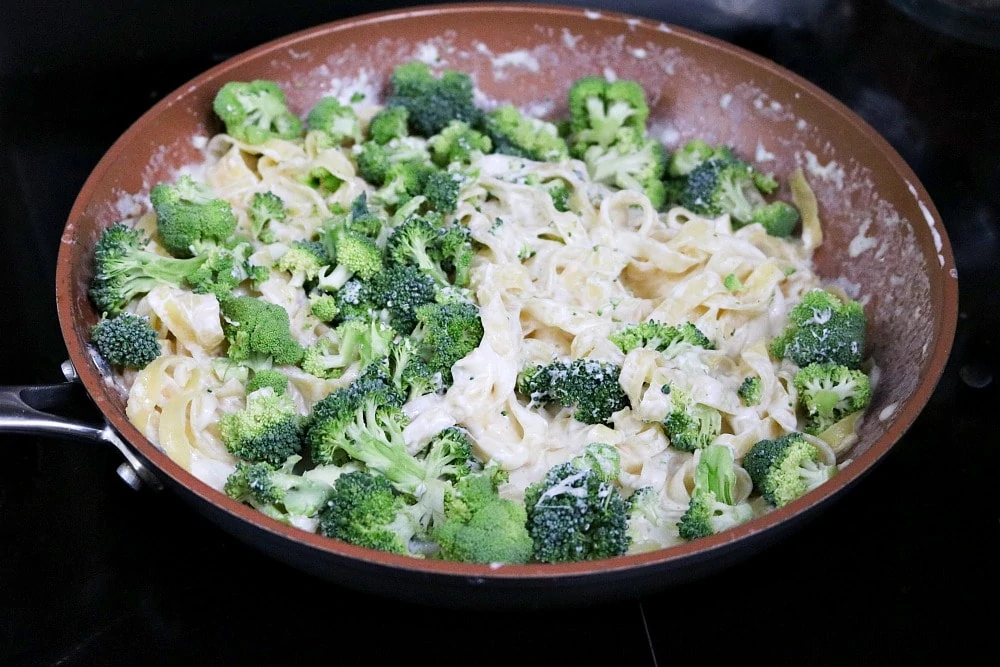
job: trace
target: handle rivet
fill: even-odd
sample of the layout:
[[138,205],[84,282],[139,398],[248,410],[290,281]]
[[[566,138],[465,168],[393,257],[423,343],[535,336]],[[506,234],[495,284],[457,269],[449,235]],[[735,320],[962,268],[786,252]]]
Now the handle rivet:
[[69,382],[78,382],[79,378],[78,374],[73,364],[70,360],[63,361],[60,366],[64,378]]

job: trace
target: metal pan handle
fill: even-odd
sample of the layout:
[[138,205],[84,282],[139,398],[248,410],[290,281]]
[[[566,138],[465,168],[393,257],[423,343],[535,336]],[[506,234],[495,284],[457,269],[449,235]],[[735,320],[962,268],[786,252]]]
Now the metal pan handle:
[[156,489],[162,488],[162,484],[121,439],[110,425],[96,426],[79,422],[46,412],[50,408],[65,405],[72,400],[75,389],[76,373],[70,362],[65,362],[61,368],[69,381],[61,384],[43,385],[0,386],[0,434],[21,434],[47,436],[87,442],[100,442],[112,444],[126,460],[117,469],[118,474],[132,489],[138,489],[144,484]]

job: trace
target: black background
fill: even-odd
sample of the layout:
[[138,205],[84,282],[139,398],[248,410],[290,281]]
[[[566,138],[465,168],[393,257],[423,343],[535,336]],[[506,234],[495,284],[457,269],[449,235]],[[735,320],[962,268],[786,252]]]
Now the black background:
[[[956,345],[947,369],[927,409],[886,460],[839,503],[784,542],[728,571],[636,602],[557,612],[462,613],[407,606],[340,589],[300,574],[229,538],[168,493],[132,492],[113,475],[119,456],[109,449],[17,436],[0,437],[0,661],[12,664],[308,663],[567,664],[660,664],[760,660],[776,663],[924,663],[939,652],[974,664],[996,661],[999,523],[997,414],[1000,245],[1000,53],[938,32],[883,2],[649,2],[600,4],[710,32],[795,70],[842,100],[882,133],[914,168],[942,213],[960,268],[961,305]],[[55,314],[54,273],[58,240],[73,199],[89,172],[121,132],[159,98],[210,66],[273,37],[345,16],[415,3],[179,0],[77,7],[47,0],[24,6],[6,0],[0,11],[0,384],[55,382],[65,353]],[[953,35],[961,26],[930,21]]]

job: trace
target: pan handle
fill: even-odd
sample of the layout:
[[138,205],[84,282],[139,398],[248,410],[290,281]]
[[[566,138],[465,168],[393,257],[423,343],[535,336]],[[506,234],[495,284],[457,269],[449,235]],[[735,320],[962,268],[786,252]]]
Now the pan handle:
[[145,484],[155,489],[163,488],[161,483],[109,425],[95,426],[79,422],[46,412],[48,409],[68,403],[75,392],[73,381],[76,377],[75,369],[67,361],[63,366],[63,371],[69,381],[61,384],[41,385],[0,386],[0,434],[21,434],[47,436],[90,442],[100,442],[113,445],[126,460],[117,469],[118,475],[134,490]]

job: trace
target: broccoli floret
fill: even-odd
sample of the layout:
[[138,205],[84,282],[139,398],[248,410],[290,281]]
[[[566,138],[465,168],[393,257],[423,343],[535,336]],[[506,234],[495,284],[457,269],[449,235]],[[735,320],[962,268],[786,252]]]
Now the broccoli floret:
[[294,139],[302,133],[302,121],[287,109],[284,92],[274,81],[256,80],[249,82],[230,82],[225,84],[216,95],[213,106],[215,112],[225,124],[227,133],[237,139],[250,144],[259,144],[273,138]]
[[429,144],[431,148],[433,161],[440,167],[445,167],[454,162],[469,164],[476,153],[489,153],[492,148],[492,143],[489,137],[471,128],[468,123],[461,121],[451,121],[441,132],[430,139]]
[[390,78],[392,93],[387,102],[387,107],[405,107],[409,113],[408,121],[413,131],[417,134],[428,137],[440,133],[453,119],[477,126],[480,114],[473,101],[473,84],[468,74],[446,69],[439,78],[435,78],[427,65],[420,62],[411,62],[396,66]]
[[627,500],[629,505],[628,534],[630,541],[629,552],[644,552],[662,548],[676,542],[678,535],[677,524],[685,508],[665,504],[659,493],[652,487],[647,486],[636,490]]
[[396,554],[409,554],[408,545],[418,528],[402,497],[396,494],[390,482],[384,477],[354,470],[337,478],[327,505],[320,513],[319,530],[324,536],[342,540],[351,544]]
[[545,366],[540,365],[523,372],[518,381],[518,391],[529,396],[533,404],[543,405],[554,402],[566,407],[574,407],[573,417],[578,421],[589,424],[608,423],[613,414],[629,405],[628,398],[618,382],[621,368],[615,364],[588,359],[578,359],[570,362],[554,362]]
[[392,345],[389,357],[390,372],[394,386],[402,394],[407,395],[407,402],[423,395],[439,391],[443,384],[441,374],[434,371],[428,365],[419,355],[419,350],[415,342],[409,338],[403,338]]
[[109,365],[141,370],[161,355],[161,348],[158,334],[150,325],[148,319],[128,312],[124,312],[112,319],[103,318],[92,328],[91,341],[101,356]]
[[435,303],[419,306],[415,312],[418,323],[412,337],[417,346],[421,357],[433,373],[439,373],[445,385],[452,385],[452,366],[473,351],[481,342],[484,332],[478,309],[473,303],[458,301],[448,301],[443,303]]
[[570,562],[614,557],[625,553],[630,545],[627,529],[628,505],[613,484],[601,480],[600,475],[591,469],[581,470],[571,463],[564,463],[551,468],[543,479],[530,485],[525,492],[525,505],[528,531],[533,541],[533,555],[536,560],[547,563]]
[[781,507],[803,495],[834,476],[838,466],[822,464],[819,449],[810,443],[799,433],[791,433],[775,440],[762,440],[753,445],[743,458],[743,466],[751,478],[755,489],[771,504]]
[[360,379],[347,388],[333,393],[315,406],[309,433],[314,459],[322,463],[331,461],[341,450],[352,459],[365,464],[369,470],[385,476],[398,491],[412,497],[418,506],[414,511],[420,525],[425,528],[443,522],[445,497],[450,493],[452,479],[466,475],[471,457],[471,448],[453,438],[439,438],[431,442],[422,460],[409,454],[402,433],[408,420],[399,407],[401,399],[392,387],[381,379]]
[[316,190],[322,195],[326,196],[332,194],[337,191],[344,181],[334,174],[328,168],[319,166],[310,169],[302,179],[303,183]]
[[356,157],[359,174],[368,182],[377,187],[383,186],[388,179],[390,169],[393,165],[405,163],[413,163],[421,165],[427,168],[431,166],[429,153],[423,141],[412,137],[405,137],[391,140],[383,146],[373,141],[365,142]]
[[730,148],[725,146],[713,147],[698,138],[687,143],[671,155],[668,170],[669,176],[678,177],[686,176],[703,163],[712,159],[733,160],[734,156]]
[[666,200],[666,192],[662,180],[666,163],[666,151],[656,139],[644,138],[641,129],[625,128],[618,132],[613,143],[609,145],[593,145],[586,150],[583,157],[592,178],[596,181],[624,189],[628,189],[643,193],[648,197],[654,208],[661,208]]
[[644,91],[637,82],[625,80],[611,82],[595,77],[586,77],[576,81],[569,89],[568,100],[570,115],[571,151],[574,156],[582,157],[591,146],[607,147],[615,142],[620,130],[627,128],[635,129],[641,137],[644,132],[648,111]]
[[120,223],[116,223],[103,231],[94,249],[94,275],[89,294],[99,311],[113,315],[120,313],[132,299],[148,292],[160,284],[182,285],[195,277],[205,278],[201,270],[210,255],[184,259],[178,259],[143,250],[146,240],[140,231],[131,229]]
[[380,145],[384,145],[394,139],[405,137],[409,134],[407,129],[409,112],[403,107],[389,107],[381,110],[372,117],[368,129],[371,140]]
[[372,201],[376,204],[388,209],[393,210],[422,193],[427,184],[428,179],[434,170],[432,166],[419,161],[409,161],[390,164],[386,172],[384,183],[372,196]]
[[175,257],[189,257],[196,253],[196,249],[203,243],[220,243],[228,239],[235,232],[237,221],[228,202],[215,198],[207,185],[194,181],[190,176],[184,175],[174,184],[160,183],[153,187],[150,193],[150,199],[157,216],[157,239]]
[[799,404],[805,409],[808,416],[806,432],[814,435],[820,433],[841,419],[868,406],[872,397],[872,389],[869,379],[863,372],[832,363],[812,364],[799,370],[794,377],[794,385],[798,394]]
[[779,185],[778,181],[772,173],[764,173],[754,170],[752,177],[755,185],[762,193],[768,195],[772,194],[778,189]]
[[370,302],[377,308],[386,310],[392,327],[398,332],[405,335],[411,333],[417,324],[417,309],[426,304],[434,303],[437,292],[435,281],[425,273],[413,266],[393,265],[373,278],[363,291],[363,302]]
[[437,241],[435,256],[440,259],[442,268],[452,276],[451,282],[458,287],[468,287],[471,277],[471,266],[475,255],[469,230],[461,224],[456,223],[443,229]]
[[524,506],[498,497],[494,477],[486,473],[465,476],[455,484],[454,491],[445,499],[445,523],[434,531],[434,538],[440,547],[442,557],[449,560],[477,563],[526,563],[531,557],[533,549],[532,539],[526,528],[527,516]]
[[786,202],[778,201],[757,208],[752,212],[750,223],[760,223],[769,235],[783,238],[790,236],[799,220],[798,210]]
[[565,141],[559,134],[555,125],[538,119],[526,118],[515,107],[509,105],[498,108],[486,115],[485,128],[491,139],[496,152],[546,162],[559,162],[569,157],[569,151]]
[[313,294],[309,296],[310,308],[310,313],[322,322],[328,323],[336,319],[340,311],[338,306],[336,297],[330,294]]
[[331,378],[340,377],[345,369],[356,362],[363,368],[377,359],[385,357],[389,352],[395,333],[390,327],[377,320],[352,319],[340,324],[332,335],[326,335],[318,339],[314,345],[306,349],[301,365],[303,371],[320,378]]
[[277,265],[278,269],[292,274],[291,286],[301,287],[306,280],[314,280],[318,277],[325,266],[330,264],[330,258],[327,254],[323,244],[318,242],[296,241],[291,246],[279,259]]
[[330,485],[320,480],[292,474],[290,463],[296,462],[300,457],[294,456],[279,470],[267,463],[256,463],[238,462],[235,470],[226,481],[224,488],[225,493],[236,500],[247,503],[272,518],[288,523],[290,516],[305,517],[315,516],[325,507],[333,491]]
[[222,440],[229,452],[241,459],[256,463],[264,462],[279,466],[290,456],[299,452],[302,444],[302,430],[295,406],[290,397],[276,394],[273,389],[264,388],[248,394],[246,408],[237,412],[223,415],[219,421],[219,427]]
[[[336,319],[343,321],[354,319],[369,319],[379,307],[371,298],[370,286],[356,279],[351,279],[345,285],[333,295],[338,314]],[[397,331],[400,329],[394,325]]]
[[563,180],[555,179],[544,184],[552,200],[553,205],[556,210],[562,212],[566,212],[570,210],[569,205],[569,198],[572,192]]
[[287,390],[289,381],[286,375],[278,371],[272,369],[257,370],[246,386],[246,392],[248,395],[253,393],[260,389],[267,387],[271,388],[275,395],[280,396],[284,394]]
[[754,376],[747,376],[742,382],[738,390],[738,395],[745,406],[752,406],[757,405],[762,401],[763,385],[761,378]]
[[702,163],[687,176],[680,202],[683,206],[696,213],[708,216],[730,215],[735,228],[754,222],[755,215],[761,216],[760,222],[765,223],[777,232],[783,232],[787,224],[788,211],[781,206],[768,208],[753,179],[754,171],[749,165],[735,158],[714,158]]
[[594,471],[603,482],[611,482],[616,481],[621,471],[620,456],[616,447],[603,443],[592,443],[587,445],[583,452],[572,459],[573,465],[582,470],[589,469]]
[[361,193],[352,203],[349,218],[347,224],[347,228],[352,232],[366,236],[373,239],[377,239],[380,235],[382,228],[388,224],[386,220],[370,210],[367,204],[367,197],[365,193]]
[[777,358],[787,357],[801,368],[811,364],[832,363],[855,369],[859,367],[863,358],[867,320],[862,306],[856,301],[843,302],[831,293],[821,289],[815,289],[805,294],[800,302],[789,311],[788,325],[782,334],[771,343],[770,351]]
[[457,208],[459,192],[464,181],[460,174],[449,171],[438,171],[430,173],[428,177],[422,193],[426,199],[429,208],[443,214],[453,213]]
[[653,320],[631,325],[609,336],[609,340],[626,354],[637,348],[649,348],[662,352],[669,357],[673,357],[686,349],[696,347],[710,350],[715,349],[714,344],[693,323],[685,322],[677,326],[670,326]]
[[386,252],[391,261],[398,265],[413,265],[429,276],[441,287],[449,285],[448,276],[436,258],[439,235],[438,231],[427,218],[414,216],[395,229],[387,244]]
[[271,192],[259,192],[254,194],[247,212],[251,222],[251,228],[255,238],[260,238],[270,222],[281,222],[285,220],[286,214],[283,200]]
[[212,293],[220,300],[228,298],[236,287],[248,278],[256,278],[260,270],[267,271],[266,267],[257,267],[249,265],[249,258],[254,248],[248,243],[243,242],[203,248],[204,253],[199,257],[204,260],[200,267],[185,279],[191,285],[196,293]]
[[248,296],[229,298],[221,303],[223,319],[223,331],[230,345],[228,356],[235,361],[253,364],[265,363],[268,359],[275,364],[296,364],[301,360],[304,352],[302,346],[292,338],[289,328],[289,316],[283,307]]
[[341,145],[347,143],[360,142],[361,138],[360,122],[353,108],[342,104],[334,97],[323,97],[312,109],[308,115],[307,124],[310,130],[324,132],[333,145]]
[[703,451],[695,472],[695,482],[688,508],[678,523],[679,536],[686,540],[692,540],[727,530],[751,519],[754,513],[747,502],[735,502],[736,477],[731,450],[721,445],[712,445]]
[[333,291],[340,290],[353,276],[363,280],[369,280],[383,269],[382,254],[372,238],[338,223],[330,227],[324,228],[322,232],[323,244],[330,256],[335,258],[336,266],[332,271],[326,270],[319,276],[318,287],[324,290]]
[[663,421],[664,429],[673,447],[681,451],[693,451],[708,447],[721,432],[721,413],[712,407],[693,401],[688,392],[676,387],[670,387],[670,396],[671,409]]

